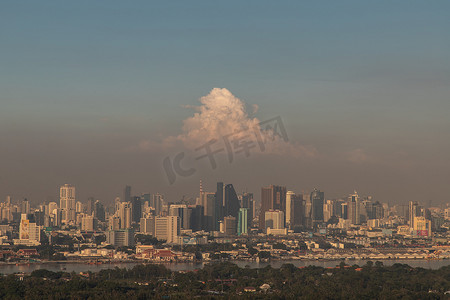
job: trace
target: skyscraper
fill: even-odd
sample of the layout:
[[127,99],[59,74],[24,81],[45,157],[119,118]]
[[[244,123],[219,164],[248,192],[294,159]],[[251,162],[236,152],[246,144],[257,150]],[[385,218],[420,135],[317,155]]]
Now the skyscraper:
[[94,206],[94,217],[103,222],[105,222],[105,210],[103,204],[98,200],[96,200]]
[[238,235],[245,234],[249,233],[248,232],[248,213],[249,209],[247,208],[240,208],[239,212],[238,223],[237,231]]
[[120,228],[122,229],[126,229],[131,228],[132,216],[132,210],[131,203],[129,202],[122,202],[120,206],[119,212],[120,224]]
[[287,191],[286,196],[286,225],[289,229],[290,228],[292,213],[293,215],[293,209],[292,211],[293,206],[292,204],[293,200],[294,199],[292,199],[295,194],[293,191]]
[[314,189],[310,196],[312,207],[312,211],[311,215],[312,219],[312,225],[315,226],[318,224],[323,223],[324,219],[323,211],[324,203],[324,193],[319,190],[315,189]]
[[127,185],[126,185],[124,189],[124,193],[123,202],[130,202],[131,200],[131,186]]
[[414,224],[415,218],[416,217],[420,216],[420,208],[417,202],[413,201],[410,201],[409,206],[409,226],[412,228],[414,228]]
[[203,207],[203,211],[204,215],[203,218],[203,222],[201,222],[203,225],[203,229],[207,231],[214,231],[215,229],[215,223],[214,223],[216,218],[215,215],[216,211],[215,206],[215,193],[202,192],[201,206]]
[[158,193],[152,195],[152,200],[150,204],[151,206],[155,211],[155,215],[158,216],[161,214],[163,203],[163,195],[162,195]]
[[218,231],[219,229],[219,221],[223,219],[224,215],[224,200],[225,196],[224,193],[225,191],[223,182],[218,182],[216,191],[215,195],[214,224],[214,230]]
[[75,187],[71,185],[67,184],[64,184],[66,185],[60,187],[60,206],[62,217],[62,222],[67,224],[71,222],[75,222],[76,201],[75,194]]
[[350,219],[350,223],[353,224],[360,224],[360,199],[358,194],[355,190],[353,194],[349,196],[348,201],[348,219]]
[[279,210],[283,212],[286,210],[286,187],[272,185],[269,187],[263,187],[261,193],[261,208],[259,218],[259,227],[261,230],[265,230],[265,212],[272,210]]
[[142,217],[142,211],[141,198],[137,196],[133,197],[132,197],[131,201],[132,209],[132,222],[138,223],[139,222],[141,217]]
[[224,215],[228,216],[232,216],[237,219],[240,207],[239,200],[234,188],[232,184],[227,184],[225,187],[224,211]]

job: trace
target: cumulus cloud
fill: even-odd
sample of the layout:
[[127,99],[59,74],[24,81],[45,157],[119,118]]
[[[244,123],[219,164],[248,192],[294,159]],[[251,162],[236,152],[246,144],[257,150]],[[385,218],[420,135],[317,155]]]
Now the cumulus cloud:
[[[222,141],[228,140],[231,145],[236,145],[245,141],[252,141],[252,147],[256,149],[261,153],[272,154],[288,155],[296,157],[307,156],[315,156],[317,153],[314,147],[301,145],[297,143],[288,142],[287,135],[280,131],[282,126],[281,119],[275,120],[275,123],[267,123],[261,127],[261,121],[256,118],[251,118],[246,111],[246,107],[245,103],[236,97],[228,90],[224,88],[213,88],[209,94],[200,99],[201,106],[194,107],[196,111],[193,116],[184,120],[181,134],[175,137],[170,137],[165,140],[163,144],[170,145],[174,145],[181,142],[184,147],[193,150],[213,140]],[[253,112],[257,111],[258,105],[252,105]],[[259,142],[263,141],[264,146]]]
[[[215,141],[214,147],[224,149],[223,153],[231,152],[249,154],[266,154],[283,155],[296,158],[317,156],[316,148],[289,141],[281,118],[276,116],[272,119],[262,121],[257,118],[250,117],[246,110],[247,105],[225,88],[213,88],[209,94],[199,99],[200,106],[183,106],[194,111],[193,116],[185,119],[179,135],[166,137],[158,141],[154,140],[142,140],[136,145],[126,148],[127,151],[149,152],[158,153],[184,149],[186,150],[195,151],[206,144]],[[252,114],[257,112],[259,107],[255,104],[251,106]]]

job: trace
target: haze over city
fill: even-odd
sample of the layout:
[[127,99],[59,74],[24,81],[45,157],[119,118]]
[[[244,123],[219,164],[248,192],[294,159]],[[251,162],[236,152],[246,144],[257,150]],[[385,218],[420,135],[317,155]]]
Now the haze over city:
[[[345,197],[355,190],[380,202],[400,204],[416,201],[437,206],[448,202],[450,167],[449,111],[450,53],[448,2],[349,1],[310,3],[237,2],[215,3],[204,2],[152,3],[138,1],[135,6],[118,0],[106,3],[41,1],[34,3],[8,1],[1,3],[0,16],[1,55],[0,60],[0,201],[10,194],[15,202],[27,197],[33,204],[59,200],[59,187],[67,182],[77,187],[77,200],[83,201],[92,196],[107,204],[122,196],[124,185],[131,185],[134,193],[162,193],[167,201],[177,202],[183,197],[198,197],[199,179],[203,180],[204,190],[214,192],[217,181],[232,183],[237,192],[253,192],[258,200],[261,187],[276,184],[300,193],[318,187],[329,198]],[[278,135],[259,127],[268,141],[263,151],[255,141],[248,154],[233,152],[233,160],[225,150],[215,156],[217,165],[214,169],[207,158],[197,160],[200,146],[240,130],[251,128],[274,117],[284,126],[286,136]],[[182,167],[196,169],[190,176],[179,176],[171,183],[163,163],[182,152],[186,154]]]

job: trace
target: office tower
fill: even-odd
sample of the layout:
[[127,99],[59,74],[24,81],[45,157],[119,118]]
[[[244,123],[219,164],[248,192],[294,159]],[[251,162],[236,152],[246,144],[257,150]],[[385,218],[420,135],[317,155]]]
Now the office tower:
[[119,212],[120,224],[120,228],[122,229],[126,229],[131,228],[132,216],[132,210],[131,203],[129,202],[122,202],[120,206]]
[[169,216],[165,217],[155,217],[155,237],[159,240],[166,240],[167,243],[176,243],[177,239],[180,234],[180,218],[176,216]]
[[96,219],[91,215],[85,215],[82,217],[81,226],[81,230],[84,231],[94,231],[96,228]]
[[169,216],[178,216],[180,219],[180,224],[182,229],[189,229],[190,227],[190,216],[191,212],[188,208],[186,204],[174,204],[169,206]]
[[[191,215],[190,220],[191,228],[193,232],[204,230],[205,230],[206,225],[204,225],[204,207],[201,205],[193,205],[188,207],[191,211]],[[213,201],[214,199],[214,195],[212,195]]]
[[368,219],[382,219],[384,216],[384,210],[383,205],[379,202],[378,201],[374,203],[372,202],[365,203],[365,206],[367,214]]
[[422,216],[417,216],[419,217],[414,217],[413,225],[414,223],[413,232],[413,236],[424,237],[431,237],[431,221]]
[[202,206],[204,214],[202,222],[201,222],[203,225],[202,229],[206,231],[214,231],[215,229],[214,223],[215,217],[215,193],[211,193],[202,191],[197,206]]
[[94,204],[94,209],[93,214],[94,212],[94,217],[98,219],[99,221],[104,222],[105,222],[106,215],[104,207],[102,203],[98,200],[96,200]]
[[126,185],[124,189],[123,203],[124,202],[130,202],[131,200],[131,186],[127,185]]
[[248,213],[249,209],[247,208],[240,208],[239,213],[238,224],[237,229],[237,233],[238,235],[247,234],[248,232]]
[[[151,194],[147,193],[146,194],[142,194],[140,198],[141,198],[141,205],[145,208],[150,206],[151,198]],[[144,209],[143,212],[145,212]]]
[[219,230],[219,221],[223,219],[224,215],[224,207],[225,191],[223,182],[218,182],[216,191],[215,196],[214,217],[214,230],[217,231]]
[[272,185],[269,187],[263,187],[261,193],[261,208],[259,218],[259,228],[264,231],[266,227],[265,217],[265,213],[270,210],[279,210],[283,212],[286,210],[286,187]]
[[148,234],[154,236],[155,236],[155,216],[149,215],[144,218],[141,218],[140,221],[140,233],[144,234]]
[[293,209],[292,201],[293,203],[293,196],[295,196],[295,193],[292,191],[287,191],[286,196],[286,227],[291,228],[291,219],[293,212],[292,207]]
[[414,228],[414,218],[420,216],[420,208],[417,202],[410,201],[409,206],[409,226],[412,228]]
[[116,247],[130,247],[134,246],[134,230],[130,229],[123,229],[121,230],[115,230],[107,231],[105,232],[106,238],[106,242]]
[[239,200],[234,188],[232,184],[228,184],[225,186],[225,190],[224,192],[225,196],[224,203],[224,215],[228,216],[232,216],[236,219],[237,219],[240,207]]
[[25,198],[21,203],[21,213],[24,214],[29,214],[30,212],[30,206],[29,201]]
[[301,194],[293,194],[295,195],[291,195],[291,217],[290,221],[291,229],[295,229],[297,227],[301,227],[305,225],[305,202],[303,199],[303,195]]
[[86,204],[86,213],[89,215],[91,215],[94,210],[94,205],[95,201],[93,197],[89,197]]
[[236,224],[236,218],[232,216],[228,216],[224,217],[223,225],[224,227],[224,233],[229,236],[234,235],[235,235],[237,231]]
[[265,230],[267,231],[268,228],[275,229],[283,229],[285,228],[284,223],[284,216],[285,218],[283,211],[277,210],[270,210],[265,212]]
[[152,199],[150,204],[153,209],[154,209],[155,213],[156,216],[160,216],[162,212],[163,200],[163,195],[162,195],[158,193],[153,195],[152,194]]
[[249,209],[247,213],[248,213],[249,226],[250,228],[253,219],[256,215],[256,210],[255,212],[256,206],[254,200],[253,193],[244,193],[242,196],[242,208],[247,208]]
[[140,197],[134,196],[136,197],[132,197],[131,201],[132,209],[132,222],[137,223],[138,223],[140,219],[142,216],[142,208],[141,201]]
[[42,211],[36,210],[34,213],[34,220],[37,226],[44,226],[45,217],[45,213]]
[[109,217],[108,224],[108,229],[109,231],[113,231],[120,230],[120,217],[113,215]]
[[75,221],[75,208],[76,210],[75,203],[76,203],[75,198],[75,187],[71,185],[67,184],[64,184],[66,185],[60,187],[60,206],[62,217],[62,222],[67,224],[70,223],[74,223]]
[[360,223],[360,199],[358,194],[355,190],[354,194],[350,195],[348,199],[348,208],[347,206],[348,212],[348,220],[349,218],[351,224],[355,224],[359,225]]
[[329,220],[333,215],[334,208],[334,204],[332,200],[327,200],[325,204],[324,205],[324,212],[323,210],[324,218],[324,222],[328,222]]
[[52,222],[53,226],[60,227],[62,224],[62,213],[61,209],[57,208],[55,209],[54,209],[52,214],[50,216],[51,224]]
[[52,214],[54,211],[54,210],[58,208],[58,206],[56,202],[49,202],[48,207],[48,214]]
[[82,213],[83,211],[83,204],[79,201],[77,201],[76,204],[76,209],[75,207],[76,213]]
[[14,239],[14,244],[16,245],[20,245],[35,246],[40,245],[40,233],[41,227],[36,225],[36,223],[32,223],[27,217],[27,214],[21,214],[21,219],[19,229],[19,239]]
[[324,204],[324,193],[319,190],[315,189],[314,189],[310,196],[312,208],[311,214],[312,222],[313,227],[314,227],[319,224],[324,222],[323,210]]

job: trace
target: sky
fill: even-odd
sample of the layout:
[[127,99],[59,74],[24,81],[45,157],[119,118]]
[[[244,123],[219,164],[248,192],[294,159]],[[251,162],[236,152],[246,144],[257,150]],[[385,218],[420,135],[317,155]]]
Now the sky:
[[[224,1],[8,1],[0,2],[0,201],[10,194],[15,202],[27,197],[33,204],[58,200],[59,186],[69,182],[77,187],[77,200],[84,202],[91,196],[109,205],[116,196],[122,197],[124,185],[131,185],[133,194],[161,192],[171,202],[197,196],[201,179],[205,190],[214,192],[216,181],[233,183],[237,192],[252,192],[259,198],[261,187],[273,184],[286,186],[291,191],[308,193],[315,187],[325,192],[326,199],[345,197],[355,190],[380,202],[403,204],[413,201],[435,206],[450,203],[450,117],[450,3],[446,1]],[[207,157],[199,158],[206,150],[198,148],[210,142],[224,151],[214,154],[215,167]],[[227,151],[226,139],[234,148],[250,136],[253,148]],[[271,129],[259,123],[275,119],[285,128],[284,134],[279,133],[280,126]],[[180,162],[181,173],[173,169],[176,156]],[[264,147],[258,144],[257,131],[264,138]]]

